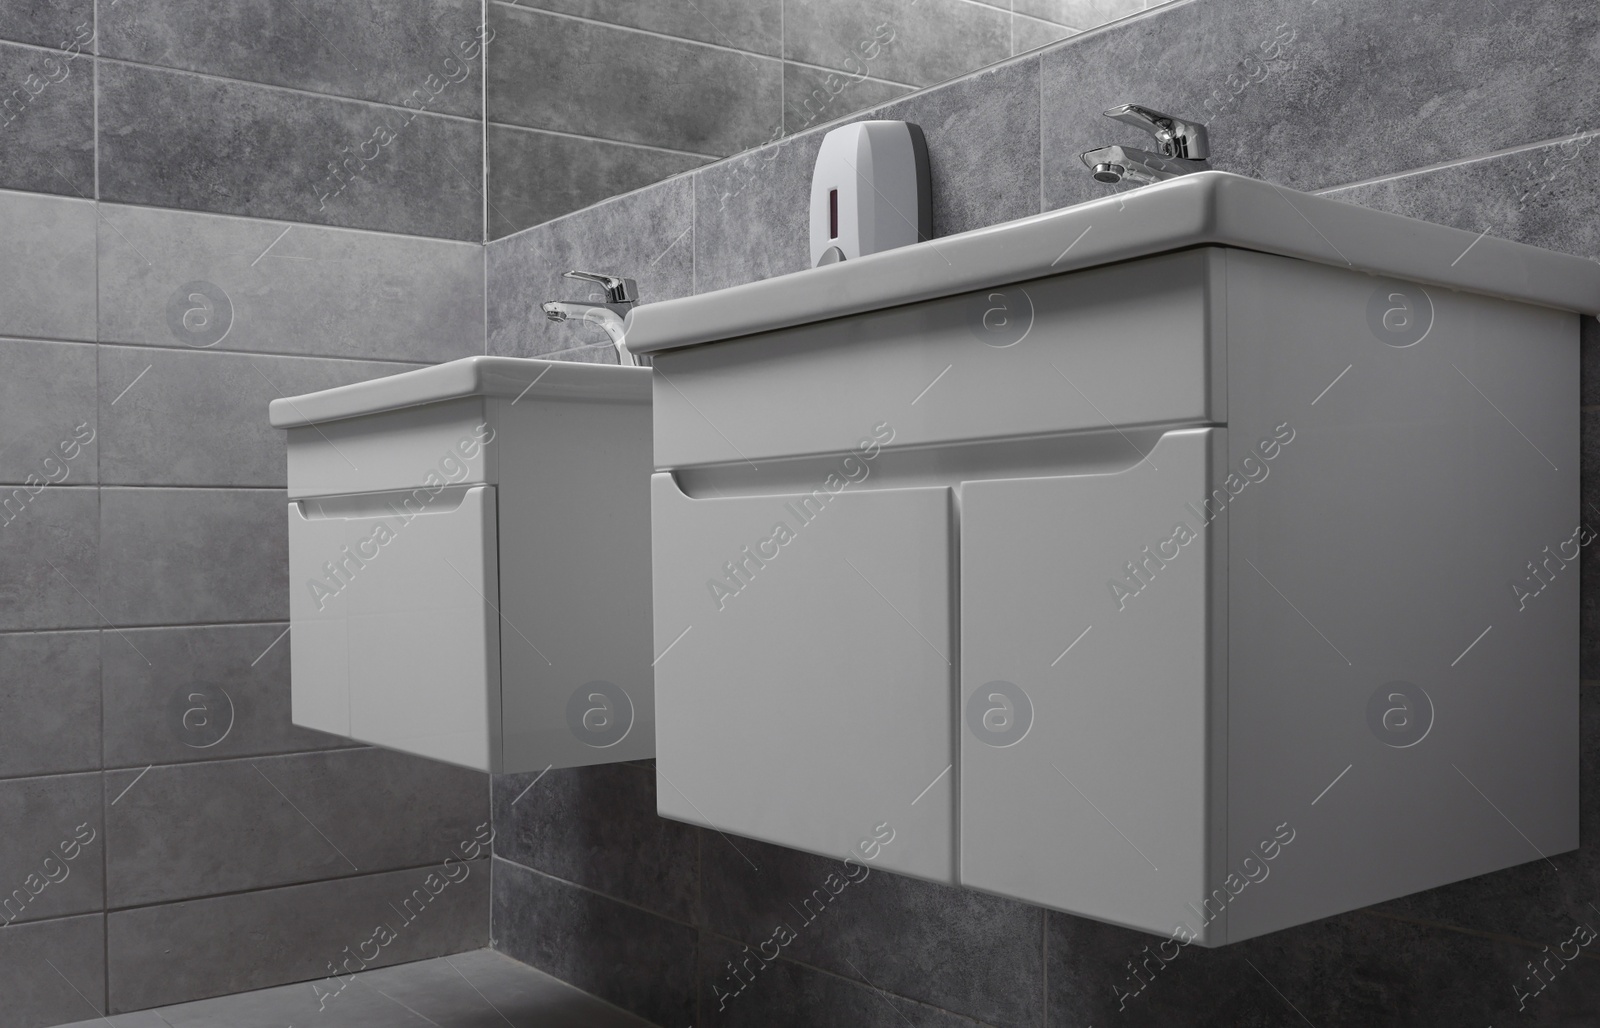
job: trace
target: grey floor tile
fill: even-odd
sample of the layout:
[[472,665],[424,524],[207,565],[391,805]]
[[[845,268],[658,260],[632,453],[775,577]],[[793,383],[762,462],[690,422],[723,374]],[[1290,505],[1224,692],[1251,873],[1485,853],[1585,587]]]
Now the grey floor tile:
[[496,4],[489,13],[496,33],[488,75],[488,117],[490,121],[670,148],[702,155],[732,154],[769,139],[781,124],[782,69],[780,60]]
[[[267,624],[121,630],[102,633],[106,767],[126,768],[353,746],[349,740],[291,724],[288,624]],[[0,636],[0,653],[4,652],[7,637]]]
[[708,163],[712,159],[597,139],[587,139],[501,125],[488,126],[490,237],[497,239]]
[[286,496],[279,490],[107,488],[100,493],[101,613],[113,624],[183,624],[286,620],[288,612]]
[[911,91],[914,87],[843,72],[823,70],[787,61],[784,67],[785,85],[784,127],[786,134],[793,134],[890,101]]
[[488,836],[487,784],[481,774],[385,750],[351,749],[110,772],[108,776],[107,883],[109,901],[115,908],[440,863],[478,835]]
[[[446,881],[438,869],[415,869],[113,912],[106,916],[110,1006],[117,1013],[299,982],[315,982],[324,993],[333,991],[350,972],[482,948],[485,944],[489,880],[484,861],[452,865],[456,881]],[[271,996],[257,1008],[252,1000],[236,1028],[252,1024],[281,1028],[285,1020],[250,1020],[275,1015]],[[360,1002],[353,989],[328,1002],[325,1014],[332,1014],[346,1001]],[[392,1028],[409,1024],[385,1008],[386,1021],[370,1022]],[[189,1018],[183,1028],[218,1024]],[[306,1026],[323,1024],[319,1017],[305,1021]],[[310,985],[297,986],[309,995]]]
[[398,105],[431,76],[465,78],[460,84],[442,93],[436,109],[469,116],[480,112],[482,47],[477,35],[480,4],[474,0],[430,0],[403,7],[371,0],[302,0],[286,5],[264,0],[238,0],[225,6],[199,0],[168,0],[159,4],[108,4],[100,13],[100,54],[131,61]]
[[95,627],[102,623],[100,608],[99,504],[95,487],[46,486],[36,491],[28,487],[6,487],[0,494],[0,630]]
[[47,47],[56,47],[75,37],[75,30],[92,22],[94,15],[93,0],[13,0],[7,6],[7,20],[0,30],[0,38],[10,41],[30,43]]
[[74,41],[72,51],[55,50],[55,40],[45,49],[0,42],[0,96],[6,97],[0,108],[0,130],[7,142],[0,150],[0,187],[91,198],[95,195],[94,146],[93,58],[70,30],[64,38]]
[[943,82],[1011,57],[1011,18],[1009,10],[963,0],[813,0],[787,6],[785,22],[785,56],[792,60],[859,73],[863,70],[854,63],[866,58],[865,74],[924,87]]
[[518,863],[682,921],[692,921],[699,869],[697,832],[692,827],[657,816],[654,771],[625,763],[549,771],[530,789],[537,773],[496,777],[493,792],[496,854]]
[[104,204],[99,247],[99,312],[101,341],[210,349],[433,362],[482,353],[483,311],[482,248],[476,244],[178,211]]
[[99,913],[56,920],[11,926],[0,931],[0,994],[5,998],[0,1007],[0,1028],[45,1028],[102,1014],[105,985],[104,918]]
[[770,963],[729,940],[702,934],[699,978],[701,1023],[710,1028],[765,1028],[778,1025],[849,1025],[856,1028],[980,1028],[978,1022],[780,958]]
[[0,634],[0,777],[39,775],[98,769],[101,765],[100,646],[97,631]]
[[6,926],[101,910],[104,898],[103,877],[104,838],[100,773],[87,773],[0,780],[0,825],[7,826],[0,838],[0,874],[6,875],[0,900],[0,923]]
[[571,15],[607,23],[634,27],[666,35],[776,56],[781,55],[782,0],[659,0],[645,5],[628,0],[526,0],[521,6]]
[[35,342],[0,339],[0,482],[15,484],[27,482],[29,476],[55,483],[90,484],[97,480],[95,364],[94,346],[70,343]]
[[286,479],[286,432],[271,426],[268,416],[269,401],[408,371],[423,365],[148,348],[101,346],[100,351],[100,462],[103,481],[109,484],[284,487]]
[[779,925],[787,926],[793,939],[780,948],[786,958],[996,1026],[1034,1026],[1040,1024],[1043,975],[1041,948],[1042,910],[1026,904],[970,890],[935,884],[740,838],[732,840],[713,832],[702,832],[701,912],[695,923],[720,935],[739,940],[757,950],[765,942],[771,955]]
[[497,858],[494,869],[491,936],[496,949],[661,1026],[695,1024],[695,994],[696,930],[543,875]]
[[109,201],[373,229],[460,240],[481,240],[481,128],[477,121],[201,77],[194,74],[102,61],[99,84],[100,196]]
[[690,295],[694,290],[694,179],[687,177],[665,182],[488,244],[488,353],[509,356],[539,356],[606,340],[603,330],[593,326],[549,322],[539,310],[539,303],[554,299],[582,300],[589,296],[592,285],[560,277],[569,269],[608,273],[635,279],[644,303]]
[[0,235],[0,334],[91,341],[95,339],[96,211],[91,201],[0,190],[0,223],[7,227]]
[[1199,1],[1169,4],[1154,13],[1060,45],[1043,54],[1045,194],[1049,209],[1104,195],[1107,188],[1091,181],[1077,155],[1094,146],[1126,141],[1143,147],[1149,138],[1100,116],[1112,105],[1137,101],[1209,123],[1213,167],[1304,189],[1326,188],[1592,129],[1584,114],[1600,103],[1600,78],[1570,76],[1566,69],[1586,64],[1600,34],[1600,8],[1590,4],[1501,3],[1468,16],[1453,0],[1420,0],[1397,19],[1391,6],[1359,0],[1327,0],[1312,6],[1292,0]]

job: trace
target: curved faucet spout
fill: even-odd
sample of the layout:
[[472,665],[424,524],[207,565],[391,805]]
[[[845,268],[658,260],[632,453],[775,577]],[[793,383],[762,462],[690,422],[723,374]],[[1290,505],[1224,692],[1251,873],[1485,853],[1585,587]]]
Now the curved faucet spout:
[[550,301],[542,304],[541,308],[549,320],[562,322],[574,319],[599,326],[605,331],[617,350],[620,364],[624,366],[635,366],[639,364],[638,358],[629,351],[626,345],[627,322],[625,314],[619,314],[611,305],[564,301]]

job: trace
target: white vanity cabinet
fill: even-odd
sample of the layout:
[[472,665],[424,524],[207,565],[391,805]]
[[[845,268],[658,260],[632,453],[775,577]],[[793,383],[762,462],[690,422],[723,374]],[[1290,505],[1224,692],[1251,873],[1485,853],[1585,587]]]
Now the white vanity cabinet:
[[1049,215],[634,311],[628,345],[654,357],[653,577],[659,811],[670,817],[1135,927],[1217,946],[1577,846],[1577,597],[1579,312],[1600,308],[1600,265],[1507,242],[1475,235],[1206,172]]

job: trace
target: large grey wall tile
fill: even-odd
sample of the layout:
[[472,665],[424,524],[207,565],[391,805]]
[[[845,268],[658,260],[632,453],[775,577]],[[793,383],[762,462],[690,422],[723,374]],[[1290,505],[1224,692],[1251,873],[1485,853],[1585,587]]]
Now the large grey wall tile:
[[[441,362],[482,352],[483,314],[482,249],[476,244],[195,213],[102,204],[103,229],[99,241],[100,337],[103,341],[326,356]],[[204,322],[218,311],[214,324]]]
[[1075,29],[1047,21],[1017,15],[1013,18],[1012,29],[1012,49],[1014,54],[1021,54],[1059,41],[1077,33]]
[[795,938],[781,949],[787,958],[997,1026],[1039,1026],[1043,972],[1041,950],[1042,911],[1026,904],[965,889],[944,886],[761,843],[706,832],[702,833],[701,926],[754,947],[772,938],[779,924],[788,926]]
[[482,47],[477,30],[480,21],[478,0],[428,0],[402,5],[365,0],[300,0],[286,5],[268,0],[236,0],[223,6],[198,0],[142,0],[132,3],[108,3],[100,11],[100,54],[129,61],[400,105],[431,76],[465,79],[443,91],[433,109],[470,116],[480,111]]
[[792,134],[845,117],[857,111],[888,102],[912,90],[911,86],[815,68],[787,61],[784,67],[784,129],[786,134]]
[[0,825],[7,826],[0,838],[0,867],[8,877],[0,885],[0,924],[40,920],[99,910],[103,904],[103,840],[101,778],[99,772],[0,780]]
[[749,153],[730,158],[695,173],[695,291],[706,292],[809,268],[809,203],[811,175],[824,133],[819,129],[789,137]]
[[1103,194],[1077,156],[1095,145],[1149,139],[1099,115],[1119,103],[1138,102],[1209,123],[1213,166],[1303,189],[1318,189],[1593,129],[1592,113],[1600,103],[1600,77],[1571,74],[1571,69],[1588,66],[1600,41],[1600,6],[1507,0],[1468,17],[1454,0],[1418,0],[1398,18],[1392,6],[1367,0],[1324,0],[1315,6],[1292,0],[1192,0],[1063,44],[1044,55],[1046,199],[1052,209]]
[[628,763],[549,771],[530,788],[538,773],[496,778],[493,793],[496,855],[685,922],[693,920],[699,868],[697,832],[690,826],[657,816],[655,775],[652,769]]
[[1012,9],[1017,13],[1083,30],[1093,28],[1143,10],[1148,6],[1159,6],[1159,1],[1147,4],[1147,0],[1013,0]]
[[0,1008],[0,1025],[4,1028],[46,1028],[104,1013],[105,977],[105,929],[103,915],[91,914],[57,920],[12,926],[0,931],[0,993],[5,999]]
[[32,495],[26,486],[0,488],[0,629],[33,629],[91,627],[101,625],[99,591],[101,565],[99,550],[99,511],[96,488],[48,485]]
[[[126,1011],[329,976],[350,953],[359,956],[350,969],[361,970],[359,951],[365,942],[371,968],[480,948],[487,940],[488,877],[487,860],[452,866],[457,882],[443,884],[430,902],[414,901],[415,915],[404,919],[397,910],[420,889],[428,896],[428,876],[445,883],[439,868],[417,869],[115,912],[107,917],[110,1009]],[[370,942],[379,926],[387,926],[394,939],[382,947]],[[339,988],[334,981],[323,986],[326,992]]]
[[[842,978],[784,959],[765,964],[756,953],[721,937],[702,936],[699,982],[702,1019],[694,1023],[714,1028],[766,1028],[773,1025],[848,1025],[854,1028],[980,1028],[979,1022],[902,998],[882,990]],[[742,981],[731,969],[738,966]]]
[[662,1026],[695,1024],[696,932],[691,928],[496,858],[494,862],[491,939],[496,949]]
[[488,73],[488,117],[490,121],[673,148],[709,156],[738,152],[770,138],[781,124],[782,62],[772,59],[493,3],[489,18],[496,32]]
[[6,227],[0,234],[0,334],[82,340],[95,340],[96,210],[93,202],[0,190],[0,223]]
[[507,356],[537,356],[606,340],[603,330],[589,325],[549,322],[539,310],[539,303],[554,299],[582,300],[590,295],[592,285],[560,277],[570,269],[609,273],[636,279],[644,303],[680,297],[694,293],[694,178],[684,177],[660,184],[494,242],[487,247],[489,309],[488,353]]
[[286,474],[286,432],[272,427],[267,417],[269,401],[399,373],[422,365],[130,347],[100,347],[100,444],[102,481],[115,484],[284,487]]
[[[347,739],[295,726],[291,722],[288,625],[273,624],[140,629],[102,633],[105,725],[105,767],[138,768],[150,765],[344,747],[352,745]],[[0,653],[6,640],[0,636]]]
[[1011,16],[1009,10],[965,0],[810,0],[786,5],[785,34],[786,57],[806,63],[923,86],[936,84],[1011,57]]
[[101,766],[100,646],[97,631],[0,634],[0,777],[39,775],[95,769]]
[[0,38],[10,41],[31,43],[47,47],[59,47],[66,41],[72,40],[83,27],[92,27],[94,15],[94,0],[8,0],[4,25],[0,25]]
[[277,490],[148,489],[109,488],[101,491],[100,548],[104,587],[101,609],[113,624],[172,624],[280,620],[288,618],[286,494]]
[[665,35],[694,40],[781,57],[782,0],[656,0],[650,3],[638,3],[631,0],[524,0],[520,6],[561,13],[607,23],[643,29]]
[[137,771],[113,771],[106,775],[108,797],[127,793],[107,808],[107,891],[112,906],[143,904],[438,863],[478,836],[488,838],[488,786],[482,774],[386,750],[364,748],[158,767],[136,780]]
[[0,340],[0,483],[23,483],[32,475],[58,483],[87,484],[97,481],[95,347],[83,344]]
[[77,44],[70,52],[0,43],[0,138],[6,141],[0,149],[0,187],[92,198],[94,194],[94,133],[93,58]]
[[[475,121],[197,76],[105,61],[100,70],[100,196],[112,201],[383,230],[463,240],[481,240],[481,127]],[[346,187],[329,170],[344,161]]]
[[604,200],[708,163],[712,159],[652,148],[499,125],[488,126],[490,238],[499,238]]

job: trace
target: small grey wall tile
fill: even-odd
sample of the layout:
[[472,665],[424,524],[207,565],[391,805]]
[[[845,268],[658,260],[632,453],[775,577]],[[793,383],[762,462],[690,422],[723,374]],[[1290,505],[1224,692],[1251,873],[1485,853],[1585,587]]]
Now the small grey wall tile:
[[444,361],[483,352],[483,274],[481,245],[187,212],[105,204],[100,208],[104,226],[99,243],[100,339],[107,341],[209,349],[422,361]]
[[0,866],[9,877],[0,896],[0,924],[8,925],[100,910],[103,904],[103,841],[101,775],[96,773],[0,780],[0,823],[8,826],[0,839]]
[[105,924],[99,913],[9,927],[0,932],[0,994],[6,998],[0,1019],[5,1028],[40,1028],[80,1020],[104,1013],[105,977]]
[[94,146],[93,57],[69,30],[70,50],[43,49],[0,42],[0,138],[6,141],[0,149],[0,187],[91,198],[94,194]]
[[345,747],[352,745],[347,739],[295,726],[291,721],[288,625],[272,624],[178,628],[134,629],[102,633],[106,767],[136,769],[151,765]]
[[786,62],[784,67],[785,85],[784,127],[787,134],[793,134],[844,117],[857,111],[888,102],[910,91],[914,87]]
[[96,769],[101,766],[100,646],[97,631],[0,634],[0,777],[39,775]]
[[787,925],[794,939],[781,948],[785,957],[995,1026],[1032,1026],[1040,1024],[1043,971],[1040,945],[1042,910],[1020,902],[960,888],[944,886],[761,843],[702,832],[701,912],[697,923],[721,935],[741,940],[754,948],[774,937],[779,925]]
[[111,906],[143,904],[438,863],[455,854],[459,845],[488,834],[487,784],[482,774],[386,750],[366,748],[156,767],[139,778],[137,769],[106,773],[107,795],[118,799],[107,807],[107,890]]
[[[120,1012],[344,974],[337,962],[353,958],[351,971],[476,949],[486,944],[489,878],[486,860],[453,865],[454,883],[445,880],[439,868],[416,869],[114,912],[107,917],[110,1009]],[[375,941],[379,925],[394,936],[386,946]],[[325,993],[339,989],[340,981],[320,983]],[[430,900],[414,899],[410,909],[403,904],[419,893]]]
[[1132,101],[1208,123],[1213,166],[1303,189],[1318,189],[1593,129],[1585,113],[1600,105],[1600,79],[1567,72],[1590,62],[1600,36],[1600,9],[1591,4],[1506,3],[1469,18],[1453,0],[1420,0],[1397,18],[1391,6],[1358,0],[1326,0],[1314,6],[1290,0],[1239,0],[1231,3],[1177,2],[1147,16],[1068,42],[1044,54],[1046,198],[1050,209],[1104,194],[1077,157],[1092,146],[1121,142],[1144,146],[1149,138],[1099,116],[1105,108]]
[[114,484],[284,487],[286,474],[286,433],[269,425],[269,401],[399,373],[422,365],[130,347],[100,347],[100,444],[102,480]]
[[659,1025],[695,1024],[695,990],[696,930],[497,858],[494,862],[491,933],[494,948]]
[[400,6],[369,0],[299,0],[291,5],[262,0],[238,0],[223,6],[196,0],[165,0],[159,3],[107,4],[100,12],[100,54],[129,61],[399,105],[432,74],[443,80],[471,71],[464,81],[441,93],[436,109],[469,116],[479,112],[482,45],[477,32],[480,4],[475,0],[428,0]]
[[1093,28],[1143,10],[1148,6],[1158,6],[1160,1],[1149,3],[1145,0],[1014,0],[1013,9],[1016,13],[1082,30]]
[[690,295],[694,290],[694,179],[685,176],[647,188],[492,243],[487,247],[489,354],[509,356],[538,356],[607,340],[604,331],[595,326],[549,322],[538,308],[542,302],[555,299],[582,300],[589,298],[593,285],[560,277],[569,269],[608,273],[636,279],[643,303]]
[[756,952],[722,938],[702,934],[699,982],[702,1020],[695,1022],[713,1028],[765,1028],[772,1025],[849,1025],[853,1028],[901,1028],[907,1024],[923,1028],[980,1028],[979,1022],[899,997],[880,987],[874,988],[783,959],[765,963]]
[[99,626],[101,619],[97,612],[101,566],[98,541],[99,511],[95,487],[47,486],[34,493],[29,487],[0,488],[0,629],[43,629]]
[[279,490],[152,489],[110,488],[101,491],[100,547],[104,590],[100,609],[113,624],[172,624],[283,620],[287,619],[287,497]]
[[23,483],[31,474],[57,483],[90,484],[97,480],[95,353],[93,345],[0,339],[0,483]]
[[1010,10],[964,0],[811,0],[786,6],[785,35],[786,57],[805,63],[922,86],[943,82],[1012,56]]
[[705,156],[738,152],[770,138],[781,125],[782,62],[772,59],[493,3],[489,18],[496,32],[488,72],[488,117],[491,121],[671,148]]
[[488,129],[490,238],[499,238],[708,163],[712,159],[596,139],[588,139],[493,124]]
[[723,161],[695,173],[695,287],[701,293],[809,268],[809,202],[812,171],[825,132],[817,128]]
[[102,60],[99,89],[100,196],[111,201],[375,229],[462,240],[481,240],[481,128],[473,120],[330,98]]
[[1013,19],[1012,48],[1014,54],[1021,54],[1061,40],[1076,34],[1077,30],[1050,22],[1018,15]]
[[526,0],[521,6],[571,15],[611,24],[630,26],[666,35],[776,56],[781,55],[782,0],[658,0],[645,4],[621,0]]
[[692,920],[698,874],[697,833],[691,826],[659,817],[656,812],[655,773],[650,769],[627,764],[612,764],[546,772],[530,790],[537,773],[496,778],[493,791],[496,854],[515,862],[682,921]]
[[95,337],[95,283],[96,211],[93,202],[0,190],[0,223],[6,227],[0,235],[0,334],[94,341]]
[[94,16],[94,0],[12,0],[7,4],[5,24],[0,25],[0,38],[50,47],[57,47],[76,36],[76,30],[81,31],[81,27],[91,27]]

